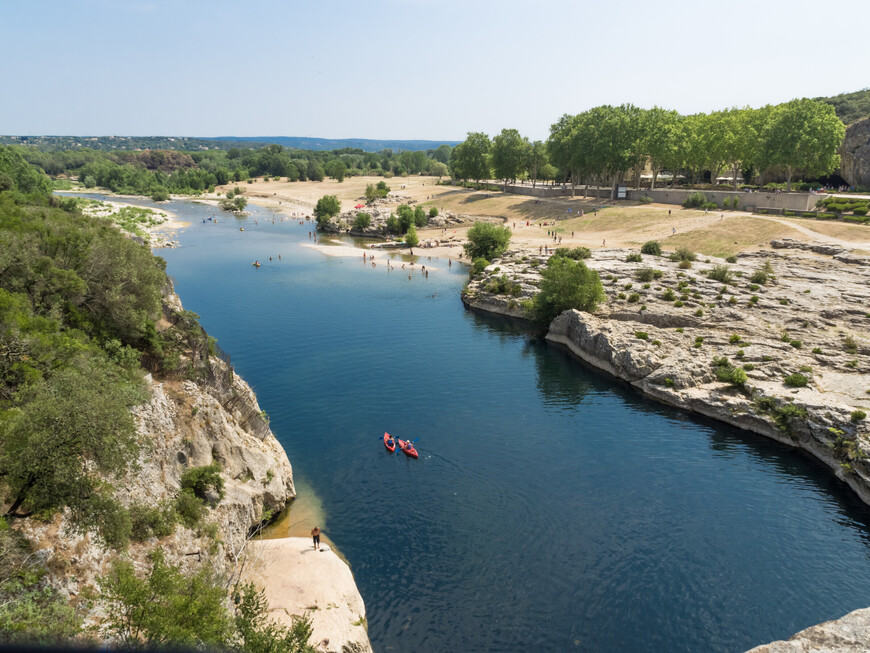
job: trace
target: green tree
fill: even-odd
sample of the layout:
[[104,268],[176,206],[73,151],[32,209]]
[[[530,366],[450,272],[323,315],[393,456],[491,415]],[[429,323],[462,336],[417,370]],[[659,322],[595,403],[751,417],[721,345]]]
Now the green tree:
[[103,627],[103,633],[126,647],[185,646],[222,648],[232,640],[232,623],[224,605],[226,594],[219,581],[205,565],[194,575],[186,576],[176,567],[166,562],[163,552],[158,549],[152,555],[152,566],[145,578],[139,578],[130,562],[122,560],[115,561],[108,575],[99,579],[103,600],[107,607],[107,617]]
[[342,208],[338,199],[335,195],[324,195],[318,201],[313,212],[316,218],[318,225],[327,222],[339,213]]
[[540,171],[547,163],[547,152],[545,144],[539,140],[532,142],[527,151],[526,167],[532,180],[532,186],[535,187]]
[[516,179],[517,175],[523,170],[528,157],[527,153],[530,146],[527,139],[524,139],[516,129],[504,129],[492,139],[491,156],[492,165],[496,178],[504,180],[504,187],[506,191],[508,182]]
[[359,231],[363,231],[369,227],[371,223],[371,215],[367,213],[362,212],[358,212],[354,220],[353,226],[354,230]]
[[86,526],[101,528],[101,517],[111,516],[97,504],[102,497],[102,476],[118,478],[126,472],[138,450],[138,440],[130,408],[145,398],[141,384],[119,383],[118,371],[89,360],[83,360],[65,369],[55,372],[44,382],[22,390],[18,398],[23,407],[9,412],[0,423],[0,475],[6,488],[10,504],[7,514],[14,514],[24,505],[30,513],[63,507],[71,508],[75,520]]
[[791,183],[794,172],[799,171],[812,176],[827,174],[838,167],[840,160],[837,150],[842,144],[845,134],[845,128],[831,105],[805,98],[794,100],[774,107],[762,136],[765,163],[769,166],[777,166],[785,169],[787,180],[787,190],[791,191]]
[[451,166],[454,176],[464,180],[473,179],[478,182],[489,177],[490,171],[488,157],[491,146],[489,137],[481,132],[469,132],[465,141],[456,146],[451,153]]
[[412,249],[419,244],[419,238],[417,232],[416,226],[412,223],[409,227],[407,232],[404,237],[405,244]]
[[347,171],[347,167],[343,160],[337,159],[329,163],[328,171],[329,175],[337,181],[342,183],[345,178]]
[[476,222],[468,231],[466,235],[468,242],[463,246],[468,257],[473,260],[479,258],[491,260],[500,256],[507,250],[511,236],[511,229],[505,226],[500,226],[487,222]]
[[656,106],[644,113],[643,120],[642,145],[643,153],[648,157],[653,176],[651,182],[651,188],[655,189],[658,174],[665,168],[669,168],[674,175],[679,166],[678,155],[682,143],[683,135],[681,127],[681,116],[675,111],[666,110]]
[[588,268],[583,261],[577,261],[559,256],[552,256],[549,260],[547,267],[541,271],[542,279],[539,292],[531,302],[530,313],[537,322],[543,325],[547,325],[565,310],[574,309],[589,312],[594,311],[598,304],[607,299],[597,272]]

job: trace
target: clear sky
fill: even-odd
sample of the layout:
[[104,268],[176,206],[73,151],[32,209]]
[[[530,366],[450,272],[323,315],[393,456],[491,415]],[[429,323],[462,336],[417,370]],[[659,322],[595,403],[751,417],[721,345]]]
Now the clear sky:
[[293,136],[463,140],[467,131],[494,133],[511,126],[532,138],[546,138],[549,126],[565,113],[576,113],[599,104],[659,105],[686,113],[854,91],[870,86],[870,50],[864,37],[870,18],[870,0],[811,2],[800,0],[673,0],[665,2],[630,0],[209,0],[0,0],[0,59],[3,63],[0,126],[1,134],[247,136]]

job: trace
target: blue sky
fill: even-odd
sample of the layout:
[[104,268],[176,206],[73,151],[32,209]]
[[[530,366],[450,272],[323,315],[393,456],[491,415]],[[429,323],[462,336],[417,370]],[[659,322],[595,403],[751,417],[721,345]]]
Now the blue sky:
[[533,138],[546,138],[549,127],[562,113],[576,113],[598,104],[630,102],[645,107],[659,105],[686,113],[735,106],[752,106],[856,90],[870,86],[870,50],[861,36],[870,18],[870,0],[811,3],[800,0],[620,2],[576,0],[306,0],[235,0],[0,0],[0,58],[4,63],[0,124],[1,134],[299,136],[462,140],[469,130],[492,134],[510,126]]

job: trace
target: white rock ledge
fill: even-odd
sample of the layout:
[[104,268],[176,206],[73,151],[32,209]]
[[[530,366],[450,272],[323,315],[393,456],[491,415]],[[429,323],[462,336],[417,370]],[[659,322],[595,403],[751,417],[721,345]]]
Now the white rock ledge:
[[246,577],[264,590],[270,607],[270,616],[288,625],[293,624],[293,615],[309,614],[312,620],[313,630],[312,640],[320,651],[341,652],[346,646],[356,653],[372,652],[366,631],[365,606],[354,581],[350,568],[326,544],[322,544],[322,551],[315,550],[309,538],[288,538],[250,541],[249,546],[250,561]]

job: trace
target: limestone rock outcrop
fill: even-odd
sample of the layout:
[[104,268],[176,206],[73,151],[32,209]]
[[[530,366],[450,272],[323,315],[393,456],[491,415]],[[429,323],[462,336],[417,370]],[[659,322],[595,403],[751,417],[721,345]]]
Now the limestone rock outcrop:
[[851,185],[870,187],[870,117],[852,123],[847,127],[844,141],[839,151],[841,156],[840,175]]
[[[640,262],[627,262],[628,249],[596,250],[586,264],[600,275],[609,300],[593,314],[570,310],[557,317],[548,328],[547,341],[564,346],[587,363],[628,382],[653,398],[807,450],[853,488],[864,501],[870,504],[870,431],[866,417],[870,411],[870,268],[838,260],[850,253],[842,248],[778,241],[779,250],[740,255],[734,263],[711,257],[684,269],[666,257],[644,256]],[[463,302],[471,308],[522,318],[524,301],[536,294],[546,257],[514,251],[491,263],[463,292]],[[732,370],[736,383],[730,382],[724,372]],[[792,386],[784,381],[794,374]]]
[[774,642],[753,648],[748,653],[864,653],[870,649],[870,607],[854,611],[838,619],[816,625],[799,632],[788,640]]

